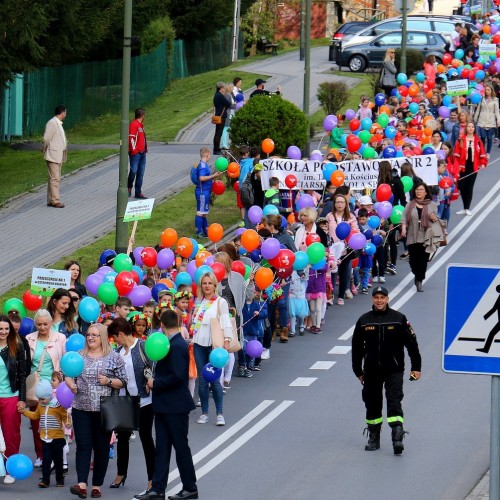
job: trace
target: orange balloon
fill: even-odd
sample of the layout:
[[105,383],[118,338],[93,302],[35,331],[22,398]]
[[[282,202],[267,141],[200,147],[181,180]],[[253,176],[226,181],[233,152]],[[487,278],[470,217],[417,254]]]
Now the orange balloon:
[[428,99],[429,99],[433,96],[433,92],[434,91],[430,90],[425,93],[427,94],[425,94]]
[[287,218],[287,222],[290,224],[292,224],[296,222],[295,215],[292,213],[290,213]]
[[433,132],[433,130],[429,128],[425,128],[423,131],[423,134],[426,136],[430,136],[428,137],[432,136]]
[[336,187],[340,187],[344,182],[345,178],[344,172],[337,170],[331,174],[331,178],[330,180],[332,184]]
[[418,85],[412,84],[408,89],[408,94],[412,97],[416,97],[420,91]]
[[391,113],[390,108],[386,105],[382,105],[380,108],[380,113],[385,113],[389,115],[390,117]]
[[485,34],[489,34],[491,33],[491,29],[490,25],[486,25],[488,24],[484,25],[482,29]]
[[267,138],[262,141],[261,149],[262,148],[263,153],[270,154],[274,149],[275,145],[273,140],[269,138]]
[[431,141],[431,137],[426,135],[424,135],[421,139],[421,143],[424,144],[429,144]]
[[374,134],[378,131],[376,130],[383,128],[377,123],[373,123],[373,124],[370,129],[370,133]]
[[170,228],[166,228],[161,235],[161,243],[163,247],[168,248],[172,246],[176,243],[178,237],[177,233],[174,229]]
[[260,238],[258,234],[255,230],[251,229],[247,229],[246,231],[242,233],[241,238],[241,243],[244,248],[249,252],[250,252],[258,248],[260,244]]
[[256,284],[261,290],[265,290],[267,288],[272,284],[274,279],[274,273],[270,268],[262,267],[257,270],[255,275],[254,280]]
[[197,267],[201,267],[199,266],[203,265],[204,260],[211,256],[211,253],[205,250],[198,252],[195,258],[196,266]]
[[164,279],[161,279],[157,282],[165,284],[167,287],[176,289],[174,282],[171,280],[167,278],[162,278]]
[[227,173],[230,178],[238,178],[240,174],[240,168],[239,164],[235,162],[231,162],[228,166]]
[[185,237],[181,237],[177,242],[177,245],[176,250],[179,255],[185,258],[189,258],[191,255],[193,251],[193,244],[190,238]]
[[436,69],[438,74],[444,73],[446,70],[445,66],[442,64],[438,64]]
[[434,117],[432,116],[425,116],[422,121],[422,122],[425,128],[426,124],[430,121],[433,121],[434,119]]
[[216,242],[220,241],[223,236],[224,232],[222,225],[221,225],[217,223],[213,223],[208,227],[207,234],[208,232],[208,237],[212,242],[216,243]]

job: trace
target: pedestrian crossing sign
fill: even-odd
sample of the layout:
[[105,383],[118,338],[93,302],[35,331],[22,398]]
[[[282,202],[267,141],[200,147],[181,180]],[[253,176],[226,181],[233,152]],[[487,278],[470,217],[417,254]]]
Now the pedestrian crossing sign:
[[444,320],[443,353],[443,369],[445,372],[500,375],[500,267],[476,266],[456,264],[450,264],[447,269]]

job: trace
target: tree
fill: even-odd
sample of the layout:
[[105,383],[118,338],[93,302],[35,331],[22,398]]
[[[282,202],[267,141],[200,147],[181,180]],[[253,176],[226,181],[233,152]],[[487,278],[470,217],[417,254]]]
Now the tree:
[[303,150],[307,144],[309,127],[309,123],[307,117],[297,106],[277,95],[268,96],[262,95],[253,97],[232,117],[230,128],[230,140],[235,145],[259,146],[265,138],[271,138],[275,144],[275,149],[273,153],[284,156],[288,147],[293,144]]

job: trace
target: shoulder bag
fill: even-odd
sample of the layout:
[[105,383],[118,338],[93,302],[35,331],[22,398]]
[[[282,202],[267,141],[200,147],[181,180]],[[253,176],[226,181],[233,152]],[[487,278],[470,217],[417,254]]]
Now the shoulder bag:
[[153,372],[152,367],[150,367],[148,362],[143,352],[141,345],[143,345],[141,342],[138,346],[139,352],[144,365],[143,373],[146,380],[148,380],[153,377]]
[[39,364],[37,370],[29,375],[26,379],[26,405],[29,409],[37,405],[39,401],[35,394],[36,387],[40,380],[40,375],[44,361],[47,350],[48,341],[45,347],[44,346],[43,352],[40,358]]
[[113,390],[111,396],[100,396],[100,402],[101,424],[103,429],[108,432],[117,431],[134,431],[139,429],[140,396],[131,396],[126,388],[126,396],[119,396],[119,390]]
[[214,108],[214,113],[211,118],[211,123],[217,125],[221,125],[222,123],[222,115],[223,115],[226,108],[223,108],[223,109],[220,115],[217,115],[215,112],[215,106]]
[[[211,335],[212,347],[215,348],[224,347],[224,332],[221,326],[220,319],[220,298],[217,302],[217,314],[216,318],[210,318],[210,331]],[[231,317],[230,319],[232,327],[232,339],[230,342],[229,352],[237,352],[241,349],[241,345],[238,338],[238,333],[236,325],[236,321],[234,317]]]

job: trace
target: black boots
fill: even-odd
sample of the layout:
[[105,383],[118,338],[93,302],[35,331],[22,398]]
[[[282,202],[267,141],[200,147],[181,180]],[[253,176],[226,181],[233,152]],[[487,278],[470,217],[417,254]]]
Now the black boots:
[[365,447],[365,451],[372,451],[376,450],[380,448],[380,439],[381,425],[368,425],[364,432],[368,431],[368,443]]
[[399,455],[403,452],[404,448],[403,441],[404,436],[406,433],[401,425],[397,425],[397,426],[392,427],[392,437],[394,454]]

